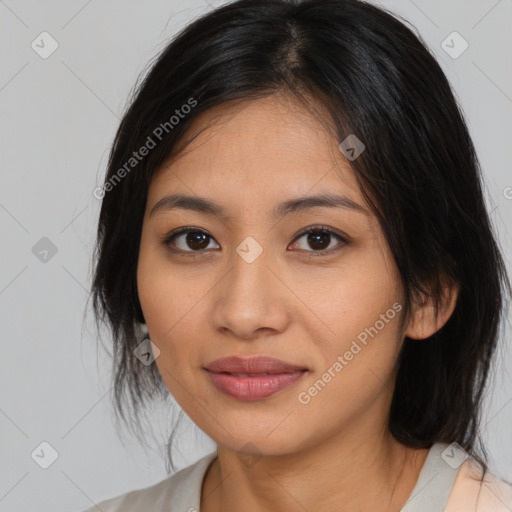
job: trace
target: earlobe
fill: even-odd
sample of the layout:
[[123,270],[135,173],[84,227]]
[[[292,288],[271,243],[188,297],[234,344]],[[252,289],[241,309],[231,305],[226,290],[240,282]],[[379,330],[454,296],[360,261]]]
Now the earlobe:
[[459,285],[453,284],[443,288],[443,297],[439,305],[438,315],[436,319],[434,303],[430,296],[426,298],[420,303],[416,303],[412,309],[411,315],[405,335],[410,338],[419,340],[428,338],[443,327],[450,317],[455,309],[459,291]]

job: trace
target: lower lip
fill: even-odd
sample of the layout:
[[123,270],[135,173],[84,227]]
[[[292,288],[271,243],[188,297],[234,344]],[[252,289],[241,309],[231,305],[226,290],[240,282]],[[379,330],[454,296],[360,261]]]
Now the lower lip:
[[256,400],[268,397],[292,385],[304,375],[307,371],[297,371],[288,373],[276,374],[271,374],[264,376],[251,376],[243,377],[222,373],[207,372],[213,383],[220,391],[229,396],[241,400]]

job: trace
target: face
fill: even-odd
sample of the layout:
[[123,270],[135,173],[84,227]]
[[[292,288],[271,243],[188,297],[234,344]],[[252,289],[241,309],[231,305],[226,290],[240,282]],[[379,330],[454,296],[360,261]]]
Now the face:
[[[314,116],[288,96],[273,96],[202,114],[187,131],[191,136],[206,126],[181,155],[162,166],[150,184],[143,225],[137,272],[138,293],[150,338],[161,351],[155,362],[169,391],[196,425],[220,445],[238,451],[247,446],[263,454],[293,453],[339,435],[364,437],[385,425],[393,388],[393,368],[403,339],[398,328],[403,309],[399,275],[378,223],[364,202],[347,159]],[[204,368],[215,360],[229,356],[274,358],[304,370],[271,377],[216,377]],[[160,200],[172,194],[202,198],[218,206],[213,212],[188,204],[166,204]],[[313,202],[279,210],[281,204],[323,194],[346,198],[323,206]]]

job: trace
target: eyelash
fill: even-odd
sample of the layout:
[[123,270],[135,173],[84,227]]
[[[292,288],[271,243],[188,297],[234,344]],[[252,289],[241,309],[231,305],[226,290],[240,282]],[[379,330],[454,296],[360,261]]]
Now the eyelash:
[[[211,239],[213,239],[213,237],[203,230],[192,226],[188,226],[165,235],[162,240],[164,246],[173,253],[183,255],[187,257],[200,257],[205,254],[207,254],[207,250],[192,250],[186,251],[174,248],[170,244],[180,235],[192,232],[204,234]],[[305,235],[312,233],[318,233],[327,234],[338,239],[342,243],[340,247],[315,251],[305,251],[311,253],[309,257],[329,256],[330,254],[339,250],[350,243],[347,239],[331,229],[325,226],[318,225],[307,228],[296,236],[292,243],[297,241]]]

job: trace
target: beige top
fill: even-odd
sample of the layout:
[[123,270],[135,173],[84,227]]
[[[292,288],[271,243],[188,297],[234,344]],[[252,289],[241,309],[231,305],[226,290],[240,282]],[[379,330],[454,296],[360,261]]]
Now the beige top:
[[[436,443],[430,449],[412,493],[400,512],[512,512],[512,486],[490,474],[487,473],[482,485],[480,481],[481,473],[480,466],[470,457],[461,462],[460,457],[461,452],[444,443]],[[99,503],[83,512],[166,512],[200,512],[200,496],[203,479],[210,464],[217,456],[217,451],[214,451],[155,485],[126,493]]]

